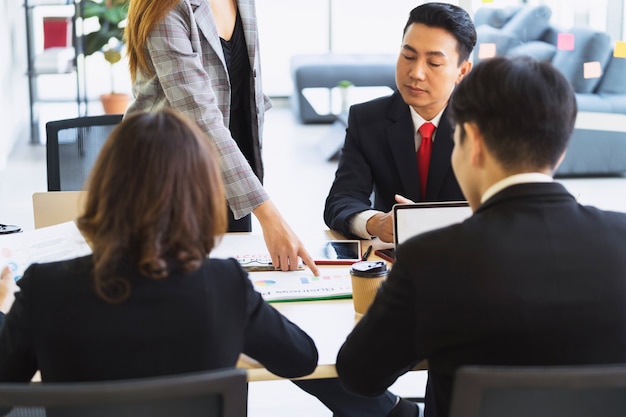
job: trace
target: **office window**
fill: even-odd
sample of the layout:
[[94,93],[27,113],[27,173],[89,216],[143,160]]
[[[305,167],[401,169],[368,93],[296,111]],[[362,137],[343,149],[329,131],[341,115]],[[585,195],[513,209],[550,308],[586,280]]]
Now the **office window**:
[[[292,91],[290,64],[291,56],[298,54],[321,54],[329,52],[349,54],[375,54],[396,53],[401,43],[402,31],[410,10],[423,2],[412,0],[396,0],[384,2],[377,0],[312,0],[304,1],[282,0],[257,0],[257,8],[264,87],[266,94],[273,96],[290,96]],[[449,1],[444,2],[458,5],[459,1]]]
[[[258,16],[265,91],[272,96],[289,96],[292,91],[290,68],[290,57],[295,54],[352,53],[396,53],[401,40],[401,31],[411,8],[424,2],[412,0],[395,0],[388,2],[377,0],[311,0],[304,2],[288,0],[257,0],[257,12]],[[592,2],[585,0],[461,0],[447,2],[464,7],[471,14],[480,7],[507,7],[526,3],[548,5],[552,11],[551,21],[556,25],[565,29],[576,25],[587,26],[607,32],[616,40],[626,39],[626,29],[623,24],[626,14],[623,0],[596,0]]]

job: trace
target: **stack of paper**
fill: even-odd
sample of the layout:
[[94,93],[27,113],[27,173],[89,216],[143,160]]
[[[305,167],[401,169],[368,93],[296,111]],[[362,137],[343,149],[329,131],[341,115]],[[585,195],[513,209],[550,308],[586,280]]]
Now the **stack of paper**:
[[19,233],[0,235],[0,269],[8,264],[12,271],[16,280],[22,277],[24,272],[30,264],[66,260],[91,254],[90,248],[73,221],[52,226]]

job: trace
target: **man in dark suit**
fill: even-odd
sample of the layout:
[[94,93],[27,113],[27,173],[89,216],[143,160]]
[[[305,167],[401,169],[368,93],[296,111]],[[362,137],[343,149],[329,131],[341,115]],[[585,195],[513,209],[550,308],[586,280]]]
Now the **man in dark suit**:
[[340,380],[349,391],[364,395],[377,395],[420,360],[428,359],[429,375],[426,397],[426,417],[447,417],[455,371],[465,364],[546,365],[626,363],[626,257],[623,250],[626,239],[626,213],[609,212],[582,205],[551,177],[566,151],[577,113],[575,94],[567,80],[549,64],[526,59],[493,58],[478,64],[456,88],[449,110],[456,125],[452,166],[474,214],[463,223],[418,235],[399,247],[395,264],[372,305],[343,345],[336,360]]
[[[454,5],[439,3],[427,3],[412,9],[404,29],[402,43],[396,67],[396,90],[392,95],[350,107],[346,136],[335,178],[326,201],[324,219],[328,227],[341,233],[347,237],[368,239],[374,235],[387,242],[393,241],[392,206],[397,202],[407,202],[402,197],[415,201],[431,201],[464,200],[450,165],[450,157],[453,146],[451,125],[447,122],[446,111],[449,98],[456,84],[470,71],[472,64],[468,60],[476,42],[476,31],[469,15],[462,9]],[[431,123],[435,130],[431,135],[421,129],[424,123]],[[375,195],[373,209],[370,198],[373,191]]]

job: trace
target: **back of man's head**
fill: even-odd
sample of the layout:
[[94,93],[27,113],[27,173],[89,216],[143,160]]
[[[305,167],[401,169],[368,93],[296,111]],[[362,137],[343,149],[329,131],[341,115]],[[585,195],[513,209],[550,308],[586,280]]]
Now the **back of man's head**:
[[[508,169],[523,168],[547,168],[554,169],[566,148],[573,130],[577,112],[577,106],[574,92],[568,80],[552,65],[526,57],[512,58],[497,57],[478,63],[459,84],[452,95],[450,107],[450,117],[461,129],[464,122],[474,122],[482,133],[486,145],[502,166]],[[461,130],[461,141],[465,132]]]
[[447,31],[454,36],[457,41],[457,51],[459,55],[459,65],[468,59],[477,41],[477,36],[474,24],[468,13],[463,9],[457,6],[445,3],[431,2],[433,3],[426,3],[416,7],[410,12],[408,20],[403,31],[403,36],[411,24],[418,23],[431,27],[435,27],[443,29]]

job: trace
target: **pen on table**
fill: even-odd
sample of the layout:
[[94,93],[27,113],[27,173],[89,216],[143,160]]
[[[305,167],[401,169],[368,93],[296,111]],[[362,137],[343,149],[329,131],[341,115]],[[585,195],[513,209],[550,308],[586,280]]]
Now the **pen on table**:
[[372,251],[373,247],[371,244],[364,253],[361,260],[363,261],[367,261]]

